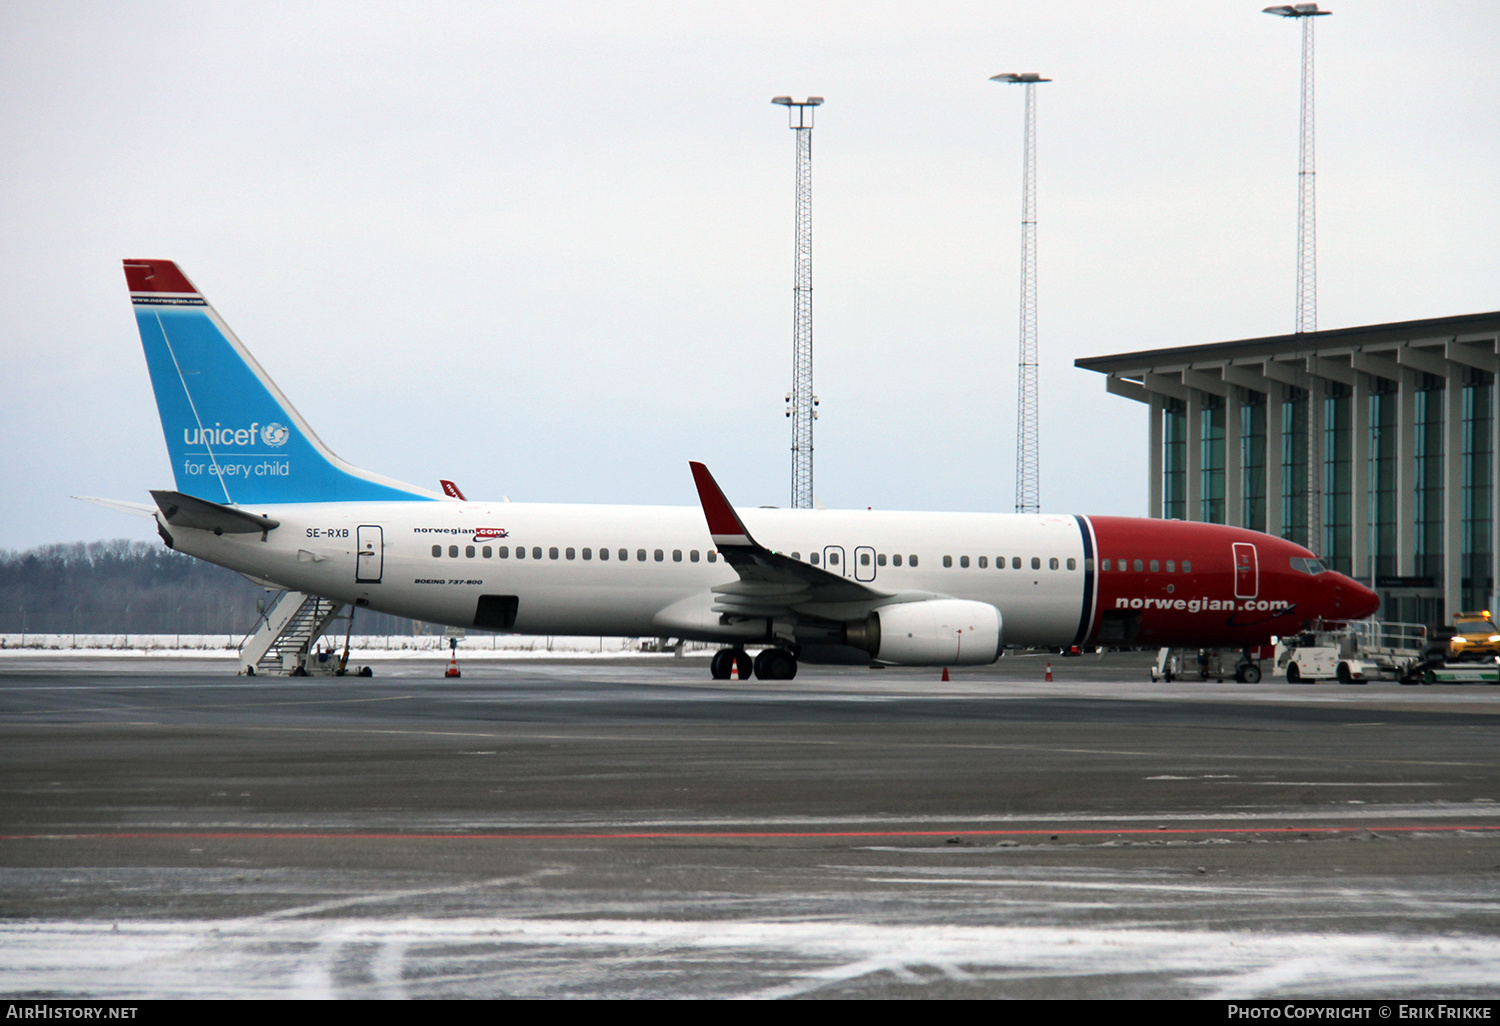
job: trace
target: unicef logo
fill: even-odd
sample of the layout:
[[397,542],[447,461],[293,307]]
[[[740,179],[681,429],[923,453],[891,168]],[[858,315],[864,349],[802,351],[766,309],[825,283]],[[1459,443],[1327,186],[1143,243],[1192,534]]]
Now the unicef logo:
[[264,443],[273,447],[280,447],[286,443],[290,434],[290,428],[275,422],[264,425],[261,432]]

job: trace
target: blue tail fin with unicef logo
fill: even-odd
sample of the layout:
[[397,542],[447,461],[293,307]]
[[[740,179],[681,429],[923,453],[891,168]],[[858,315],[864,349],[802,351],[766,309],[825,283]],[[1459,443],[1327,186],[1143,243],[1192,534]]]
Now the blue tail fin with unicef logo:
[[355,468],[337,457],[322,443],[258,363],[188,279],[171,260],[124,260],[124,268],[179,492],[229,506],[307,502],[441,500],[441,495]]

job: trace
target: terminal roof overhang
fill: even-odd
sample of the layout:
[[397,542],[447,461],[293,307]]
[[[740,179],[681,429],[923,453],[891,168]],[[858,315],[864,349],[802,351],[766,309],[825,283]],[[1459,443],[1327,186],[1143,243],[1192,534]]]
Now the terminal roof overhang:
[[[1401,368],[1443,375],[1455,364],[1500,373],[1497,338],[1500,334],[1500,311],[1309,332],[1076,359],[1074,366],[1109,376],[1109,392],[1144,401],[1153,384],[1169,385],[1158,376],[1177,375],[1176,388],[1187,386],[1218,392],[1230,384],[1263,388],[1265,379],[1291,381],[1277,372],[1284,368],[1351,383],[1355,371],[1393,378]],[[1244,368],[1246,374],[1236,373],[1235,368]]]

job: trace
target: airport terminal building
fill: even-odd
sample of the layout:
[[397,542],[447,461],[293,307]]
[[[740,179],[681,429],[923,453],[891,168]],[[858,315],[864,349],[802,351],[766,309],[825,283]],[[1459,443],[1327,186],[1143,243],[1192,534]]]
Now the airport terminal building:
[[1384,619],[1442,624],[1460,610],[1493,608],[1500,571],[1500,497],[1495,494],[1500,446],[1496,380],[1500,373],[1500,311],[1077,359],[1075,366],[1105,374],[1108,392],[1143,403],[1149,410],[1150,516],[1245,526],[1305,544],[1331,565],[1379,591]]

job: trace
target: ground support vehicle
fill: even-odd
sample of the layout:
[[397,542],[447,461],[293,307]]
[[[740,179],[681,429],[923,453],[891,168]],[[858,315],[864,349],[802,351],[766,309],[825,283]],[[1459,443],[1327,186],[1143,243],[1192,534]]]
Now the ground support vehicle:
[[1447,650],[1448,662],[1475,660],[1482,661],[1491,661],[1500,656],[1500,628],[1494,623],[1489,610],[1475,612],[1461,612],[1455,614],[1451,632],[1443,632],[1448,635]]
[[1276,646],[1275,667],[1291,683],[1333,679],[1346,684],[1361,683],[1375,679],[1413,681],[1433,661],[1426,627],[1419,624],[1362,620],[1319,622],[1312,629],[1279,640]]
[[1427,684],[1458,683],[1475,683],[1500,684],[1500,664],[1492,660],[1487,662],[1466,662],[1424,666],[1420,672],[1420,683]]
[[1156,662],[1150,670],[1151,679],[1170,681],[1182,679],[1213,680],[1221,682],[1230,677],[1239,682],[1256,684],[1262,679],[1261,660],[1269,654],[1261,645],[1245,649],[1208,648],[1202,649],[1160,648]]

